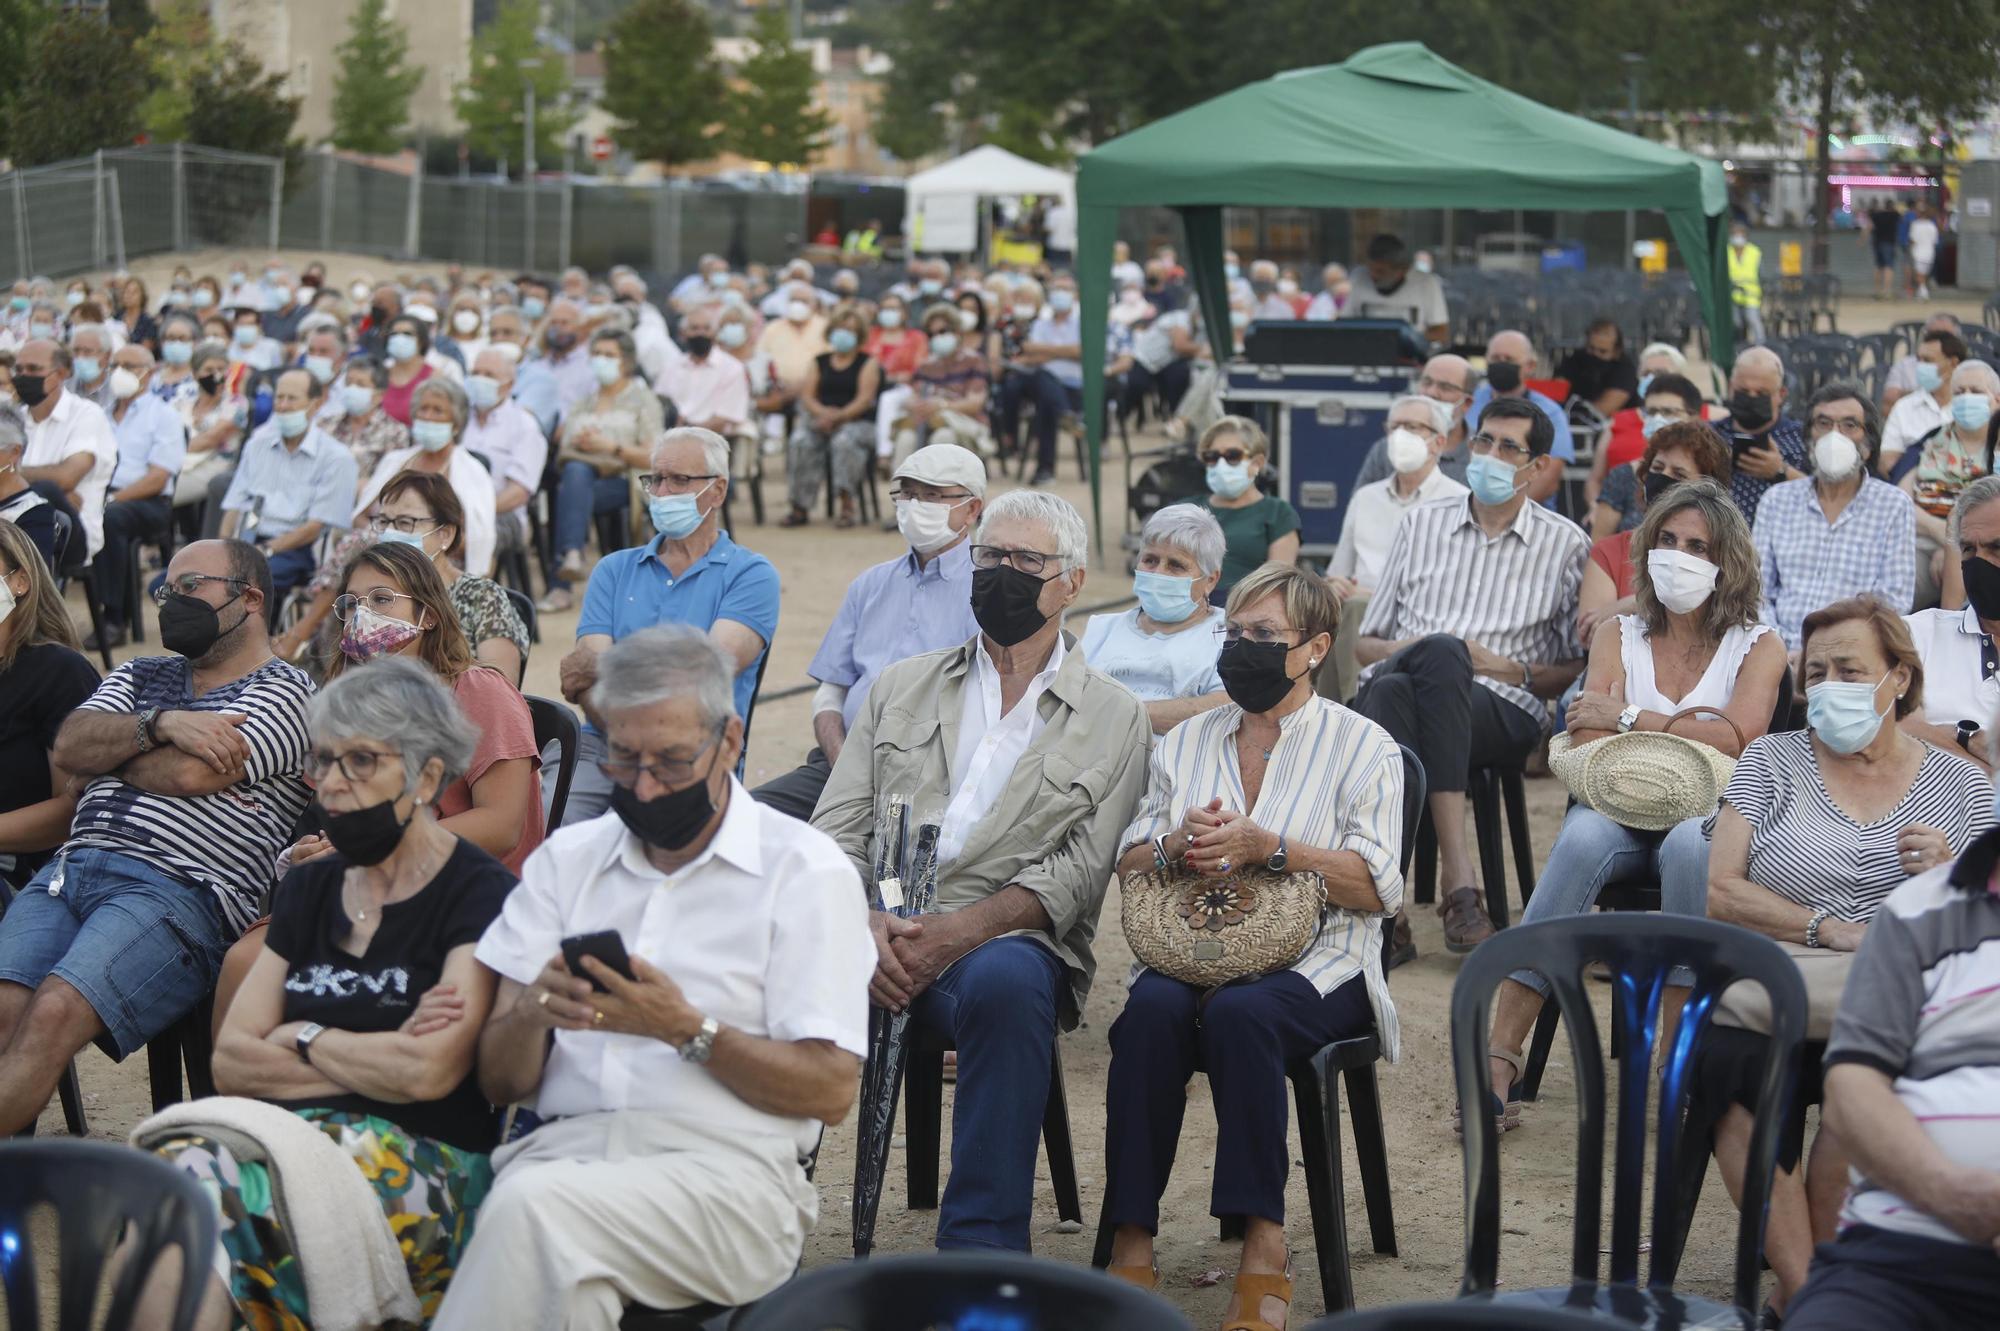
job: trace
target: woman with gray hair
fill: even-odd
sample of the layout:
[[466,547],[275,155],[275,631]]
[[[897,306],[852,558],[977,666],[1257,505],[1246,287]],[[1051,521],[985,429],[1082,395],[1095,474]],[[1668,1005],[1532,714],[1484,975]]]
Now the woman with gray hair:
[[27,484],[21,473],[21,462],[25,451],[27,420],[25,413],[10,401],[0,401],[0,519],[14,523],[31,540],[49,570],[55,569],[54,537],[55,529],[55,509]]
[[584,552],[592,519],[598,514],[626,508],[632,502],[632,475],[650,467],[652,450],[664,430],[664,413],[659,399],[638,373],[636,346],[630,334],[613,330],[594,335],[589,346],[589,364],[598,386],[595,393],[573,406],[555,434],[560,479],[555,499],[554,544],[558,562],[549,591],[538,604],[541,611],[563,611],[574,605],[570,584],[585,574]]
[[496,538],[496,494],[491,471],[460,445],[470,416],[469,400],[463,387],[440,375],[422,382],[411,398],[410,446],[384,454],[362,487],[355,505],[355,531],[361,531],[382,490],[393,477],[406,470],[446,477],[459,499],[465,516],[463,563],[466,572],[479,578],[491,575]]
[[[497,860],[439,826],[430,806],[472,759],[477,738],[446,686],[418,661],[390,659],[348,673],[314,696],[308,713],[313,745],[305,764],[334,851],[293,870],[277,888],[264,944],[226,1008],[214,1053],[214,1080],[224,1096],[270,1101],[304,1120],[354,1160],[396,1227],[418,1306],[395,1320],[430,1321],[472,1232],[472,1214],[490,1187],[499,1120],[473,1076],[478,1039],[496,989],[496,977],[473,958],[474,946],[500,910],[515,878]],[[274,1200],[282,1185],[269,1164],[237,1157],[224,1133],[181,1125],[142,1135],[139,1140],[211,1190],[223,1215],[220,1248],[206,1302],[218,1321],[226,1295],[240,1324],[311,1325],[309,1254],[298,1251]],[[208,1102],[217,1124],[242,1116],[227,1099]],[[376,1225],[374,1216],[356,1215],[344,1223]]]
[[1221,573],[1224,550],[1223,531],[1213,516],[1196,505],[1182,503],[1161,508],[1142,527],[1133,586],[1139,605],[1127,611],[1091,616],[1079,648],[1091,665],[1130,689],[1145,705],[1154,736],[1162,735],[1185,719],[1227,701],[1216,666],[1223,609],[1209,605],[1208,597]]
[[1943,571],[1943,604],[1905,616],[1926,677],[1921,708],[1899,722],[1903,730],[1948,752],[1963,753],[1992,774],[1995,757],[1981,731],[2000,707],[2000,678],[1984,666],[1994,634],[2000,633],[2000,476],[1987,475],[1971,481],[1958,494],[1949,517],[1949,544]]

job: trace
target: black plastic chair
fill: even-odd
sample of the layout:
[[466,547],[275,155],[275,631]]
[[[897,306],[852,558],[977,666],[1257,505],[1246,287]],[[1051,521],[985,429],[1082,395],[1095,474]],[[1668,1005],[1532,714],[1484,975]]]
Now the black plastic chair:
[[4,1283],[9,1327],[40,1327],[44,1300],[35,1244],[25,1241],[32,1210],[51,1206],[57,1218],[55,1309],[57,1331],[82,1331],[95,1324],[93,1312],[109,1262],[129,1232],[134,1242],[112,1288],[102,1325],[112,1329],[129,1327],[144,1283],[170,1247],[180,1249],[180,1286],[172,1326],[175,1331],[193,1331],[205,1291],[218,1233],[217,1211],[192,1178],[151,1154],[107,1142],[0,1142],[0,1231],[10,1241],[0,1271]]
[[59,590],[73,577],[82,584],[93,631],[105,672],[110,673],[114,667],[109,647],[104,645],[105,639],[100,603],[93,570],[89,560],[71,558],[84,552],[84,546],[80,542],[74,550],[71,542],[81,540],[70,514],[62,508],[52,506],[54,527],[53,544],[56,556],[57,581]]
[[538,644],[541,640],[539,635],[537,610],[531,597],[521,590],[504,583],[500,585],[517,613],[521,618],[526,629],[531,644]]
[[[1737,1235],[1732,1304],[1675,1294],[1686,1229],[1679,1183],[1688,1169],[1682,1154],[1696,1148],[1679,1129],[1687,1104],[1693,1052],[1704,1037],[1715,1005],[1730,983],[1745,979],[1762,985],[1769,997],[1773,1023],[1760,1081],[1759,1103],[1784,1104],[1804,1034],[1807,998],[1797,966],[1771,940],[1734,926],[1697,918],[1593,914],[1532,924],[1494,936],[1465,958],[1453,990],[1451,1016],[1452,1057],[1464,1134],[1466,1255],[1460,1295],[1591,1312],[1601,1319],[1664,1326],[1732,1317],[1747,1327],[1759,1297],[1762,1236],[1778,1141],[1778,1115],[1758,1115],[1750,1144]],[[1498,1136],[1491,1109],[1493,1090],[1487,1049],[1495,988],[1515,969],[1533,969],[1548,978],[1569,1032],[1578,1083],[1578,1136],[1570,1286],[1496,1293],[1501,1231]],[[1607,1090],[1606,1063],[1582,971],[1594,960],[1608,964],[1614,977],[1613,1028],[1620,1035],[1609,1280],[1600,1280]],[[1658,1080],[1658,1108],[1649,1115],[1661,999],[1676,965],[1691,970],[1694,979]],[[1649,1127],[1655,1130],[1650,1265],[1642,1284],[1639,1269],[1642,1195],[1648,1182],[1646,1154]]]
[[155,1114],[186,1099],[200,1099],[217,1094],[212,1075],[213,1040],[213,992],[205,995],[187,1013],[146,1044],[149,1087]]
[[[1496,930],[1507,928],[1511,917],[1502,844],[1503,830],[1509,842],[1524,908],[1533,893],[1535,874],[1521,765],[1509,767],[1478,767],[1469,772],[1466,796],[1474,814],[1475,838],[1487,911]],[[1426,808],[1418,837],[1415,900],[1420,904],[1432,903],[1436,897],[1437,851],[1434,825]]]
[[[127,568],[128,587],[127,594],[131,619],[128,625],[131,641],[136,644],[145,643],[145,615],[147,602],[144,597],[145,570],[139,557],[139,542],[134,542]],[[159,551],[161,571],[170,565],[175,547],[175,524],[171,514],[160,530],[156,544]]]
[[1001,1331],[1193,1331],[1189,1318],[1157,1294],[1067,1264],[1018,1255],[952,1252],[891,1257],[827,1267],[809,1273],[772,1293],[734,1323],[734,1331],[832,1331],[854,1327],[873,1331],[929,1331],[940,1327]]
[[[67,1064],[58,1081],[58,1094],[68,1132],[75,1137],[84,1138],[89,1136],[88,1122],[81,1098],[80,1086],[73,1058]],[[11,879],[0,876],[0,916],[10,906],[17,891],[17,883]],[[26,885],[24,877],[20,885]]]
[[[1378,1034],[1371,1034],[1334,1042],[1286,1067],[1286,1076],[1293,1089],[1323,1301],[1330,1312],[1354,1307],[1336,1083],[1344,1077],[1374,1252],[1396,1257],[1392,1194],[1387,1164],[1387,1149],[1375,1065],[1382,1055]],[[1404,835],[1399,862],[1407,875],[1414,844],[1416,813],[1423,808],[1426,791],[1425,771],[1413,750],[1399,744],[1404,770]],[[1115,1230],[1102,1207],[1092,1265],[1108,1267]],[[1227,1217],[1221,1221],[1220,1236],[1225,1240],[1241,1239],[1245,1226],[1243,1217]],[[1389,920],[1383,921],[1383,950],[1388,951]]]
[[537,753],[542,752],[552,742],[558,745],[557,775],[547,822],[549,832],[560,827],[580,750],[580,726],[575,714],[566,704],[544,697],[524,695],[532,720]]
[[1575,1311],[1499,1304],[1477,1298],[1452,1302],[1402,1305],[1314,1320],[1301,1331],[1601,1331],[1602,1323],[1588,1314]]

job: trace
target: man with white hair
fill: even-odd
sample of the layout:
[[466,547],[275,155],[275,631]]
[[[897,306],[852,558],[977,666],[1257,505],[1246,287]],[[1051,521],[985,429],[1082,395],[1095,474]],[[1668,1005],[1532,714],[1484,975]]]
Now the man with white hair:
[[107,331],[102,325],[94,323],[79,323],[71,328],[68,340],[74,367],[66,390],[74,396],[93,403],[108,414],[117,402],[110,388],[111,353],[114,349]]
[[[615,1331],[628,1303],[666,1311],[705,1302],[739,1305],[760,1298],[793,1276],[819,1205],[805,1168],[825,1127],[849,1113],[869,1041],[865,989],[873,957],[856,872],[824,834],[753,801],[733,775],[747,727],[733,700],[736,663],[710,635],[668,624],[636,633],[604,651],[589,703],[608,729],[605,772],[615,816],[556,831],[524,865],[522,880],[477,945],[476,959],[502,977],[479,1042],[480,1087],[494,1104],[531,1100],[541,1126],[494,1153],[495,1180],[434,1325],[444,1331],[523,1326]],[[566,939],[615,934],[616,949],[586,948],[572,967]]]
[[1250,286],[1253,298],[1251,314],[1254,321],[1270,321],[1291,320],[1297,317],[1291,305],[1278,292],[1279,269],[1274,261],[1259,258],[1250,265]]
[[679,622],[707,633],[736,663],[735,712],[746,719],[752,714],[758,669],[779,624],[779,579],[768,559],[735,544],[720,526],[720,513],[730,485],[728,442],[712,430],[684,426],[666,432],[652,450],[651,470],[639,477],[656,537],[643,545],[606,554],[591,572],[577,626],[576,646],[560,664],[560,687],[566,699],[585,708],[586,725],[565,816],[566,825],[594,818],[608,807],[614,783],[597,770],[604,753],[604,731],[589,701],[600,655],[615,642],[661,622]]
[[1469,419],[1478,420],[1486,405],[1497,397],[1513,397],[1527,400],[1549,418],[1555,436],[1550,455],[1563,465],[1544,469],[1529,496],[1538,502],[1547,501],[1561,484],[1562,468],[1575,460],[1571,427],[1563,406],[1527,384],[1539,369],[1539,355],[1527,335],[1517,330],[1500,330],[1490,338],[1486,348],[1486,381],[1475,391],[1466,411]]
[[[1451,424],[1447,432],[1447,444],[1437,462],[1438,470],[1454,481],[1463,483],[1469,459],[1465,426],[1467,408],[1472,398],[1476,377],[1468,361],[1454,354],[1441,353],[1430,358],[1421,369],[1415,388],[1418,394],[1442,403],[1450,412]],[[1352,485],[1354,489],[1388,480],[1397,473],[1389,460],[1386,429],[1383,438],[1372,445]]]
[[513,399],[516,374],[515,357],[505,348],[490,344],[476,355],[465,385],[472,414],[460,441],[467,452],[483,457],[490,469],[495,490],[496,550],[503,554],[524,548],[528,537],[527,503],[540,487],[547,461],[548,443],[531,411]]
[[936,818],[937,888],[932,912],[910,920],[879,910],[870,915],[878,960],[869,995],[876,1006],[904,1012],[959,1051],[949,1178],[939,1213],[937,1247],[1028,1250],[1037,1149],[1059,1027],[1074,1028],[1095,971],[1092,938],[1121,837],[1143,790],[1151,727],[1139,699],[1064,644],[1062,620],[1086,580],[1087,536],[1082,516],[1068,502],[1044,492],[1013,491],[990,504],[973,539],[971,606],[980,634],[957,646],[911,658],[882,670],[856,718],[813,817],[872,884],[877,816],[890,794],[904,795],[920,823]]
[[1328,584],[1342,603],[1339,626],[1327,667],[1321,670],[1317,688],[1321,695],[1344,704],[1354,696],[1359,668],[1354,654],[1359,628],[1383,572],[1403,516],[1419,503],[1466,494],[1468,488],[1439,469],[1438,460],[1449,448],[1454,409],[1436,398],[1414,393],[1397,399],[1388,412],[1383,443],[1394,476],[1356,488],[1351,494],[1335,552],[1328,569]]

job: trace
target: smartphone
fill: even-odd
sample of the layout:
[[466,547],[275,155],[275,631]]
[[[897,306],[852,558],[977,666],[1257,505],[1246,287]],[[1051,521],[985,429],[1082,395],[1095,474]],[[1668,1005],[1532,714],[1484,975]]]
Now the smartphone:
[[572,974],[588,979],[597,992],[608,992],[608,988],[580,964],[585,956],[594,957],[627,980],[633,979],[629,958],[621,937],[617,931],[607,930],[564,938],[560,943],[565,963]]

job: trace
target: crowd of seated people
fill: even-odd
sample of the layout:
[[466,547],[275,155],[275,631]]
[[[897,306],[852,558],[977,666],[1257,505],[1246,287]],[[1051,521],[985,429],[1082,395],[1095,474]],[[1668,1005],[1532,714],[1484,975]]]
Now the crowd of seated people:
[[[404,1249],[417,1313],[446,1327],[536,1322],[612,1327],[625,1307],[750,1302],[789,1278],[819,1199],[807,1174],[824,1125],[840,1122],[868,1057],[868,1006],[902,1013],[958,1056],[950,1171],[935,1232],[939,1248],[1029,1248],[1036,1154],[1059,1034],[1077,1027],[1115,873],[1313,872],[1325,888],[1304,955],[1207,1003],[1193,987],[1139,967],[1107,1037],[1113,1275],[1149,1287],[1185,1086],[1198,1066],[1214,1089],[1214,1211],[1246,1218],[1230,1317],[1283,1325],[1290,1298],[1281,1072],[1337,1037],[1372,1032],[1401,1054],[1386,972],[1410,957],[1400,743],[1422,763],[1437,846],[1443,945],[1465,953],[1492,934],[1464,823],[1478,768],[1522,766],[1559,724],[1574,744],[1674,730],[1719,750],[1736,768],[1718,809],[1664,831],[1634,829],[1580,803],[1566,814],[1526,914],[1529,922],[1592,909],[1622,876],[1656,877],[1666,914],[1708,914],[1784,943],[1808,981],[1813,1038],[1831,1039],[1828,1124],[1782,1147],[1767,1247],[1774,1312],[1879,1296],[1899,1255],[1993,1238],[1936,1182],[1928,1104],[1898,1079],[1947,1038],[1911,987],[1941,983],[1923,949],[1869,941],[1942,912],[1960,936],[1997,927],[1955,907],[1992,877],[1992,724],[2000,711],[2000,479],[1991,476],[2000,377],[1934,328],[1892,404],[1831,382],[1789,401],[1784,363],[1769,347],[1739,354],[1711,404],[1664,344],[1627,357],[1621,329],[1600,320],[1550,386],[1531,339],[1498,331],[1480,366],[1443,349],[1413,373],[1367,454],[1332,565],[1300,562],[1300,514],[1273,488],[1270,445],[1254,420],[1229,414],[1187,275],[1170,251],[1125,257],[1101,350],[1085,350],[1071,273],[919,262],[867,297],[853,272],[737,270],[713,255],[657,304],[629,270],[594,279],[456,274],[331,287],[277,262],[144,287],[119,279],[64,310],[27,304],[0,314],[0,740],[19,761],[0,797],[0,858],[28,888],[0,915],[0,1133],[32,1125],[84,1045],[124,1058],[209,1001],[222,1097],[147,1145],[211,1188],[228,1220],[210,1308],[305,1322],[313,1252],[272,1208],[270,1169],[236,1156],[240,1123],[263,1109],[304,1120],[329,1150],[398,1167],[367,1174],[382,1213],[422,1230]],[[811,668],[805,760],[752,792],[741,783],[744,733],[781,613],[780,570],[725,529],[725,504],[783,455],[790,527],[812,522],[830,482],[835,527],[858,524],[871,475],[887,475],[902,552],[854,578]],[[1081,621],[1091,563],[1083,517],[1045,487],[1101,353],[1125,409],[1156,404],[1189,428],[1207,490],[1143,523],[1117,590],[1137,602]],[[1252,320],[1395,317],[1449,327],[1436,279],[1388,236],[1321,290],[1263,258],[1226,269],[1234,337]],[[549,528],[546,612],[579,609],[559,690],[582,714],[580,757],[561,824],[523,693],[531,644],[526,605],[496,579]],[[1733,1001],[1696,1069],[1695,1120],[1733,1190],[1743,1176],[1762,1023]],[[868,908],[884,799],[936,810],[939,890],[920,920]],[[1542,1008],[1540,976],[1504,988],[1488,1042],[1502,1127],[1518,1123],[1521,1046]],[[1544,502],[1597,433],[1589,534]],[[92,564],[103,632],[79,639],[56,579]],[[149,606],[162,650],[99,676],[81,652],[122,645]],[[1833,1237],[1847,1167],[1910,1205],[1848,1200]],[[1002,490],[998,459],[1022,451],[1024,489]],[[607,930],[620,946],[579,954],[566,941]]]

